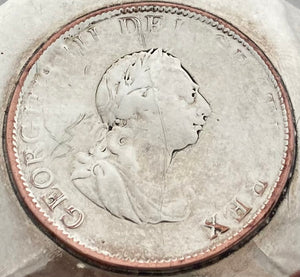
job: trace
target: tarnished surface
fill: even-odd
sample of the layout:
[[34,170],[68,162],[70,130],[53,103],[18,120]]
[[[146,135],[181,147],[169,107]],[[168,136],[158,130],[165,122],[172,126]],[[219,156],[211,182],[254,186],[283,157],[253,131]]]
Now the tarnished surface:
[[228,249],[248,235],[271,211],[292,172],[294,155],[294,138],[293,119],[287,93],[274,69],[256,46],[235,30],[207,14],[181,6],[150,3],[131,6],[117,7],[95,13],[51,37],[31,59],[21,75],[9,109],[6,139],[9,162],[17,188],[26,204],[39,221],[66,244],[89,258],[117,265],[145,268],[165,268],[208,260]]
[[[296,208],[298,204],[296,196],[297,196],[297,188],[296,183],[292,183],[290,193],[290,197],[289,206],[287,205],[287,201],[283,202],[282,207],[281,205],[281,210],[288,209],[290,213],[284,212],[280,213],[275,217],[270,226],[267,227],[266,232],[265,230],[253,241],[257,241],[259,244],[261,249],[263,249],[263,252],[267,253],[267,257],[273,257],[277,265],[271,266],[270,264],[270,269],[267,268],[263,269],[268,271],[273,272],[273,275],[277,274],[278,275],[280,271],[287,273],[291,273],[292,271],[297,269],[297,246],[297,240],[295,236],[295,243],[290,245],[289,250],[294,252],[293,254],[296,259],[289,260],[289,265],[293,268],[285,268],[284,264],[288,265],[288,262],[283,260],[285,258],[282,254],[282,250],[280,250],[280,245],[275,247],[271,242],[270,237],[276,238],[276,236],[280,236],[282,240],[282,236],[281,234],[285,231],[280,231],[281,229],[284,230],[290,225],[291,226],[291,222],[297,222],[297,217],[298,215],[296,209],[291,209],[291,205]],[[272,55],[269,57],[273,58],[273,62],[277,63],[276,62],[278,58],[275,54],[276,47],[272,46],[272,51],[266,51],[267,54]],[[248,253],[256,253],[256,248],[252,243],[247,245],[244,249],[248,249]],[[243,265],[244,263],[246,268],[256,259],[250,256],[246,262],[244,259]],[[296,89],[291,85],[289,89],[289,82],[286,82],[287,84],[293,100],[294,100],[294,106],[297,101],[293,95],[293,89]],[[291,62],[287,65],[284,66],[284,61],[282,66],[280,66],[282,75],[285,71],[281,69],[283,68],[291,67]],[[238,254],[239,252],[238,250],[233,256],[227,259],[240,259]],[[293,232],[297,233],[297,225],[297,224],[290,227]],[[288,74],[287,80],[292,79],[294,73]],[[214,265],[214,268],[222,268],[222,262],[220,262],[220,265]],[[209,123],[210,117],[208,117],[207,123],[204,127],[204,132]],[[264,255],[261,255],[258,260],[263,260]],[[272,223],[274,226],[279,225],[274,232],[275,227],[272,228]],[[282,224],[284,218],[286,220],[286,224]],[[244,270],[238,267],[237,271],[242,271]],[[202,272],[209,272],[209,269],[204,269],[206,270]],[[198,142],[201,147],[201,139],[199,140]],[[258,35],[257,42],[261,39]],[[290,46],[290,53],[292,53],[293,49],[292,50]],[[227,8],[224,12],[229,12]],[[267,264],[269,258],[264,263]],[[115,60],[119,59],[117,56]],[[297,177],[296,174],[294,181]],[[291,264],[292,261],[295,265]],[[297,113],[297,107],[296,109],[296,115]],[[248,261],[252,259],[252,262]],[[223,263],[225,267],[225,262],[223,262]],[[202,273],[199,273],[200,277]],[[180,61],[183,63],[184,67],[184,62]],[[206,96],[204,92],[202,93]],[[213,272],[213,269],[210,270]],[[294,86],[296,86],[296,82],[295,84]],[[202,139],[203,136],[201,134]],[[278,264],[281,266],[277,266]],[[229,272],[231,271],[227,271],[227,273]],[[293,220],[290,219],[293,218]],[[252,271],[247,271],[250,272]],[[195,274],[197,273],[192,273]]]

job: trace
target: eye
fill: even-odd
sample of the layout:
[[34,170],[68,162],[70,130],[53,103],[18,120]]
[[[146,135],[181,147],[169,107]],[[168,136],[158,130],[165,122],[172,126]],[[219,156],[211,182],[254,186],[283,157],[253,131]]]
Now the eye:
[[116,126],[118,126],[123,127],[127,125],[127,120],[123,119],[116,118],[115,122],[114,122]]
[[148,91],[146,90],[142,93],[142,97],[147,97],[148,93]]

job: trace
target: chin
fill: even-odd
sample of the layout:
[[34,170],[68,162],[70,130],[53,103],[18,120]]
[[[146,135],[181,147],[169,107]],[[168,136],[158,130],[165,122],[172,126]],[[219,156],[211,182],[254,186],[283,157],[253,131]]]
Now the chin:
[[192,137],[193,135],[193,140],[191,144],[193,144],[197,142],[200,134],[202,132],[199,130],[197,131],[193,130],[192,135],[193,133]]
[[181,146],[176,148],[178,149],[177,150],[183,149],[188,146],[192,145],[196,143],[198,139],[198,134],[193,131],[194,132],[190,134],[189,139],[184,142],[185,143],[179,144],[179,143],[177,144]]

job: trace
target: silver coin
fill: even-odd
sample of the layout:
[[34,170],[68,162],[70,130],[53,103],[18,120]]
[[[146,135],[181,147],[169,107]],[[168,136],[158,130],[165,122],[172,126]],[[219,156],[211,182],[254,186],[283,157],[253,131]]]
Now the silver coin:
[[45,228],[75,253],[97,264],[148,270],[172,269],[208,261],[232,248],[257,230],[271,212],[291,175],[295,153],[295,134],[292,111],[287,93],[278,73],[259,48],[237,29],[211,14],[185,6],[156,2],[123,5],[96,11],[72,22],[45,42],[24,68],[10,105],[7,126],[7,151],[16,187],[31,211]]

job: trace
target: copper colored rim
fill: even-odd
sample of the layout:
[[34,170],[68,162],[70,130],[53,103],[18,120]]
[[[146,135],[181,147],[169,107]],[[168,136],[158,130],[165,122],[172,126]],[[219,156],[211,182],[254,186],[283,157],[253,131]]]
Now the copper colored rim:
[[[200,9],[178,4],[165,2],[141,2],[118,5],[94,11],[73,21],[51,36],[32,56],[24,67],[13,93],[9,107],[6,125],[6,149],[8,161],[14,184],[22,200],[33,215],[43,227],[63,245],[66,249],[92,263],[101,266],[116,267],[121,269],[147,271],[168,270],[173,270],[185,267],[189,267],[196,264],[209,262],[227,251],[235,245],[239,244],[255,231],[265,221],[280,198],[286,184],[290,178],[296,154],[295,147],[295,139],[296,133],[294,125],[293,114],[288,94],[280,76],[270,61],[258,46],[239,30],[227,22],[212,14]],[[274,76],[282,95],[284,104],[287,112],[288,126],[288,147],[286,160],[278,183],[272,194],[271,198],[258,216],[245,228],[236,236],[217,247],[204,254],[186,259],[168,262],[151,263],[146,263],[132,262],[106,256],[93,251],[80,245],[69,238],[48,221],[38,209],[33,202],[25,188],[21,179],[14,154],[13,135],[13,130],[14,118],[21,89],[30,69],[48,47],[63,34],[74,26],[94,16],[117,9],[141,6],[167,6],[175,8],[184,9],[207,17],[223,25],[237,34],[251,46],[265,63]]]

